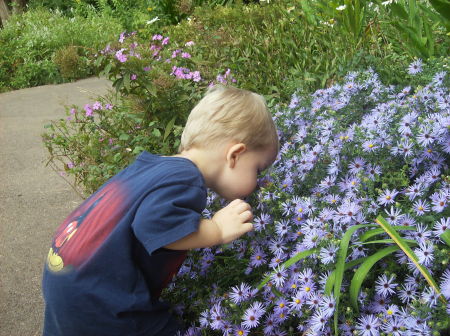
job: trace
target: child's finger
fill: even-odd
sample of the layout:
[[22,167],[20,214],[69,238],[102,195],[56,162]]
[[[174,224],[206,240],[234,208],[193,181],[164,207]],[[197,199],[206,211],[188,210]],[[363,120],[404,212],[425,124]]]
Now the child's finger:
[[253,220],[253,215],[251,211],[249,210],[245,210],[247,211],[242,212],[240,215],[241,220],[245,222],[249,222]]
[[254,227],[252,223],[244,223],[243,226],[244,233],[246,233],[251,231],[255,228]]

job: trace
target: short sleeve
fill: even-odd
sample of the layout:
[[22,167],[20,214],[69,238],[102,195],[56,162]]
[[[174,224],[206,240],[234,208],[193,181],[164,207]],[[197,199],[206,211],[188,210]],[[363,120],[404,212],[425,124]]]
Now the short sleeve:
[[159,187],[151,192],[143,199],[136,212],[131,226],[136,237],[150,254],[157,249],[174,242],[197,230],[203,209],[206,203],[206,192],[204,188],[185,184],[172,184]]

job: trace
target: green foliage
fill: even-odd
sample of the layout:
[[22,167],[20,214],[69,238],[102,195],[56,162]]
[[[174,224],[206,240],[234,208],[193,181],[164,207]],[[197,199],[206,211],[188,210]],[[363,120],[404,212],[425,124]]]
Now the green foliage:
[[[76,16],[72,18],[64,17],[61,12],[54,12],[44,9],[33,9],[21,15],[13,15],[0,32],[0,91],[22,88],[51,83],[60,83],[70,79],[83,77],[94,73],[94,69],[88,57],[96,53],[98,49],[117,35],[122,28],[114,19],[110,18],[97,16],[86,18]],[[78,64],[78,70],[73,67],[68,77],[58,70],[66,69],[70,62]],[[57,64],[53,62],[56,56]],[[76,57],[74,52],[76,47]]]
[[44,143],[50,154],[48,164],[64,176],[73,174],[75,187],[79,184],[83,184],[83,188],[79,190],[80,194],[93,192],[107,179],[111,177],[126,165],[145,149],[155,151],[163,149],[168,153],[178,146],[181,128],[172,124],[170,129],[164,124],[154,121],[148,121],[145,115],[130,100],[112,105],[108,102],[115,100],[114,95],[109,95],[91,105],[86,105],[83,109],[75,106],[66,108],[67,118],[53,121],[46,126],[46,132],[43,136]]
[[[397,2],[393,3],[386,7],[387,15],[385,15],[387,23],[396,28],[398,34],[397,41],[399,46],[405,47],[409,55],[423,58],[425,59],[434,56],[443,54],[437,50],[436,39],[438,33],[444,35],[445,31],[440,30],[440,22],[445,24],[443,16],[438,14],[430,8],[423,4],[415,0],[402,0]],[[446,52],[444,48],[444,53]]]

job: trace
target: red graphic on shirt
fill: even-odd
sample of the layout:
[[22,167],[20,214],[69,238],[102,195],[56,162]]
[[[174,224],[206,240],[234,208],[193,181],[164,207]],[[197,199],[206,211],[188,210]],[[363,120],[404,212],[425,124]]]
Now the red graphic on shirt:
[[96,194],[85,202],[68,216],[58,229],[48,256],[48,263],[51,270],[58,271],[69,265],[76,267],[80,266],[84,262],[99,248],[117,224],[126,209],[126,204],[123,190],[118,182],[111,182]]

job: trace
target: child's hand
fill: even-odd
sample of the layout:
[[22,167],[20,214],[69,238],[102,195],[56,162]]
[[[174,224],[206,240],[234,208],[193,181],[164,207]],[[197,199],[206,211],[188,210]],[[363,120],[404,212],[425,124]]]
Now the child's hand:
[[244,201],[239,199],[235,199],[225,207],[217,212],[213,217],[212,220],[217,226],[221,234],[222,244],[228,243],[238,238],[242,235],[252,230],[254,225],[251,223],[253,216],[250,205]]

